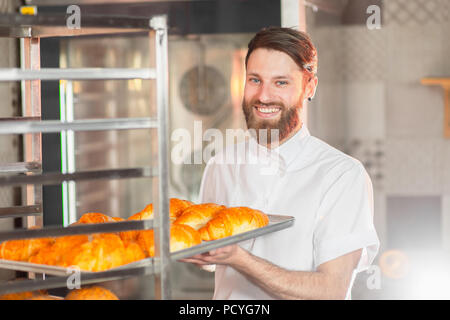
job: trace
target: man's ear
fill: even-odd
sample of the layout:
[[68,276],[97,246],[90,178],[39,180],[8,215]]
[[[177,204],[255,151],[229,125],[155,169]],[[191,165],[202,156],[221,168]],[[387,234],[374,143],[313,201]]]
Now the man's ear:
[[309,96],[308,97],[312,98],[310,99],[314,98],[316,91],[318,83],[318,78],[319,77],[315,76],[309,81],[311,82],[307,85],[311,86],[310,92],[311,92]]

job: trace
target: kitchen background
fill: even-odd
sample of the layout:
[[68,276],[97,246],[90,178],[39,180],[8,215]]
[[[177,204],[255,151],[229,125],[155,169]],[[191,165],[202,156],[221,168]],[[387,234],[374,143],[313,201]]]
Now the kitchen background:
[[450,77],[450,44],[449,40],[450,24],[450,0],[387,0],[381,2],[382,29],[369,30],[366,25],[365,8],[376,1],[353,1],[354,9],[343,9],[340,15],[317,12],[307,9],[307,29],[318,49],[319,65],[318,72],[319,84],[316,97],[309,107],[309,127],[313,134],[362,161],[370,175],[374,186],[375,223],[381,242],[381,249],[376,262],[382,269],[381,290],[367,290],[366,282],[373,274],[360,274],[353,291],[353,298],[383,298],[388,299],[450,297],[442,288],[449,284],[450,234],[450,140],[444,137],[444,90],[439,86],[427,86],[420,83],[423,77]]
[[[370,175],[374,186],[375,224],[381,243],[381,249],[372,269],[358,275],[352,294],[353,299],[409,299],[450,298],[445,289],[450,282],[450,139],[444,137],[444,90],[439,86],[422,85],[421,80],[427,77],[450,77],[450,0],[299,0],[305,6],[306,28],[318,50],[319,64],[318,72],[319,84],[315,98],[308,105],[308,127],[313,135],[362,161]],[[196,29],[191,25],[191,31],[175,30],[169,37],[170,131],[182,127],[194,133],[194,120],[202,120],[203,131],[209,128],[246,128],[240,108],[245,70],[243,64],[247,43],[256,30],[243,32],[227,30],[219,11],[203,13],[217,17],[217,26]],[[105,117],[137,117],[150,115],[148,103],[153,97],[150,82],[142,80],[94,82],[68,81],[59,83],[59,100],[57,106],[73,112],[74,119]],[[61,67],[148,67],[153,53],[146,35],[103,37],[66,38],[58,42],[42,40],[43,56],[59,53],[53,62]],[[149,133],[141,130],[127,131],[82,132],[71,138],[74,143],[73,165],[76,170],[146,166],[151,159],[148,143]],[[140,210],[151,201],[151,184],[147,179],[77,182],[71,204],[56,210],[65,225],[87,211],[97,211],[127,217]],[[182,263],[173,265],[174,299],[210,299],[213,288],[213,274]],[[204,164],[172,165],[170,169],[170,195],[196,201]],[[0,117],[20,116],[20,83],[0,82],[2,101]],[[22,144],[19,136],[0,135],[0,162],[19,162],[22,156]],[[17,67],[19,47],[16,39],[0,38],[0,67]],[[151,299],[153,283],[139,283],[133,280],[124,280],[109,284],[133,296],[135,292],[145,290]],[[100,1],[68,1],[32,0],[25,3],[42,7],[73,4],[92,5],[91,10],[101,10]],[[0,207],[19,205],[21,201],[21,189],[0,188]],[[367,7],[374,4],[381,8],[381,28],[372,30],[367,27]],[[274,18],[265,11],[259,10],[260,20],[295,27],[281,18],[281,11],[273,11],[279,18]],[[2,0],[0,4],[0,12],[15,12],[25,2]],[[1,219],[0,230],[8,230],[22,225],[19,219]],[[261,1],[270,8],[291,5],[296,1],[273,1]],[[60,197],[69,196],[67,189],[45,189],[43,193],[61,192]],[[0,269],[1,280],[10,278],[15,274]],[[128,10],[133,11],[133,5],[126,3]],[[138,9],[145,1],[136,1]]]

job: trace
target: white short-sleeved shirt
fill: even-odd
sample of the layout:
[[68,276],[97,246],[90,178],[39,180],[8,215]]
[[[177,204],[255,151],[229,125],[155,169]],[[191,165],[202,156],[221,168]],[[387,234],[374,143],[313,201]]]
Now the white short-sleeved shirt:
[[[296,221],[292,227],[240,243],[241,247],[262,258],[284,269],[302,271],[314,271],[321,264],[358,249],[364,250],[357,268],[354,273],[346,299],[350,298],[351,287],[356,273],[370,266],[379,249],[379,242],[373,222],[373,192],[370,178],[361,163],[309,134],[308,129],[304,126],[292,138],[270,152],[251,138],[246,141],[227,148],[209,161],[205,169],[200,190],[200,199],[203,203],[212,202],[229,206],[247,206],[267,213],[294,216]],[[271,295],[253,284],[231,267],[217,265],[215,275],[215,286],[214,299],[274,299]]]

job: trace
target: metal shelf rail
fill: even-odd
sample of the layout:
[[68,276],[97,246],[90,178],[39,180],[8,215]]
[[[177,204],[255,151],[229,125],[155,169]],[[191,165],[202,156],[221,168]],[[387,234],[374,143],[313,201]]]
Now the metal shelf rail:
[[[42,214],[42,185],[89,179],[114,179],[138,177],[153,177],[154,184],[152,197],[154,205],[154,219],[145,221],[129,221],[92,225],[82,225],[67,227],[47,227],[39,229],[28,229],[0,232],[0,242],[4,240],[105,232],[116,232],[120,231],[155,228],[155,257],[152,264],[144,264],[134,268],[83,275],[82,284],[101,282],[129,277],[153,274],[155,278],[155,298],[160,299],[171,299],[169,235],[170,231],[168,185],[168,154],[167,143],[168,133],[167,122],[168,96],[167,19],[165,15],[159,15],[148,18],[141,18],[105,15],[82,15],[82,29],[71,29],[66,26],[66,16],[52,14],[32,16],[15,14],[1,14],[0,19],[0,37],[21,38],[21,68],[0,69],[0,81],[22,81],[22,93],[23,117],[0,119],[0,134],[24,134],[25,162],[9,164],[0,164],[0,173],[16,173],[21,175],[0,177],[0,186],[26,185],[26,205],[0,209],[0,217],[27,217],[27,227],[43,223],[38,219]],[[51,132],[104,130],[149,129],[156,128],[158,137],[158,167],[88,171],[69,173],[42,173],[41,134]],[[69,121],[41,121],[40,80],[72,80],[152,79],[156,80],[156,118],[98,119]],[[45,37],[116,34],[148,31],[150,38],[154,37],[156,60],[155,69],[134,69],[82,68],[78,69],[40,68],[40,38]],[[0,284],[0,293],[7,293],[65,286],[65,277],[53,277],[46,279],[31,279],[16,281],[14,285],[8,284]]]

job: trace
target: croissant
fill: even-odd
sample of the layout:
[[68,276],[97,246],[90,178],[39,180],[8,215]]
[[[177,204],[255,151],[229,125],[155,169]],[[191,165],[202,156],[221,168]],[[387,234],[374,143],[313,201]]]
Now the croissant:
[[[171,198],[169,202],[169,210],[170,220],[173,221],[187,208],[194,204],[189,201],[175,198]],[[153,204],[149,204],[141,211],[129,217],[128,220],[136,220],[153,219]],[[127,241],[132,241],[136,240],[139,233],[139,231],[126,231],[120,233],[122,240]]]
[[[189,201],[175,198],[171,198],[169,202],[169,208],[170,220],[175,219],[187,208],[193,205],[193,203]],[[153,204],[149,204],[141,211],[135,214],[128,219],[132,220],[136,220],[151,219],[153,218]]]
[[40,290],[38,291],[28,291],[15,293],[11,293],[2,295],[0,295],[0,300],[27,300],[34,299],[39,296],[47,295],[47,291],[45,290]]
[[219,239],[252,230],[266,226],[269,222],[268,216],[261,211],[245,207],[233,207],[224,209],[217,213],[214,218],[209,221],[206,225],[199,230],[202,240],[206,241]]
[[39,252],[32,256],[28,259],[28,262],[37,264],[56,265],[58,261],[59,263],[60,256],[52,249],[52,245],[48,247],[42,248]]
[[[32,256],[38,253],[40,249],[49,246],[53,244],[54,240],[53,238],[33,238],[31,239],[23,239],[6,241],[0,244],[0,259],[3,259],[19,261],[27,261]],[[38,227],[33,227],[31,229],[35,229]]]
[[12,293],[8,294],[0,295],[0,300],[23,300],[32,298],[34,294],[33,292],[27,291],[28,292]]
[[114,293],[109,290],[99,286],[93,286],[86,288],[76,289],[70,292],[66,295],[65,300],[120,300]]
[[31,256],[28,260],[28,262],[32,263],[52,265],[59,265],[65,259],[68,254],[70,254],[73,248],[78,247],[85,243],[89,241],[89,235],[74,235],[72,236],[64,236],[56,238],[52,244],[48,246],[41,248],[36,254]]
[[91,213],[87,213],[83,214],[77,222],[80,224],[100,223],[110,222],[114,222],[113,218],[104,214],[95,212],[89,212]]
[[141,260],[146,258],[145,254],[143,250],[138,243],[132,241],[128,241],[124,243],[126,253],[125,258],[125,263],[130,263]]
[[188,225],[196,230],[198,230],[204,226],[209,221],[214,217],[216,213],[225,208],[225,206],[212,203],[193,205],[188,208],[184,210],[180,217],[175,220],[174,224],[183,224]]
[[[180,224],[179,225],[173,224],[170,230],[170,251],[173,252],[191,247],[192,246],[200,244],[201,242],[200,234],[194,229],[189,226]],[[147,257],[153,257],[155,249],[154,242],[154,233],[153,229],[151,230],[145,230],[139,233],[137,241],[145,253]]]
[[58,265],[63,267],[76,266],[85,271],[102,271],[116,267],[128,263],[126,249],[122,241],[118,235],[107,233],[102,234],[97,234],[92,236],[92,240],[84,243],[79,246],[73,248],[60,259]]
[[18,240],[14,240],[6,241],[0,244],[0,258],[3,259],[19,261],[27,261],[30,255],[29,252],[29,240],[25,239]]

